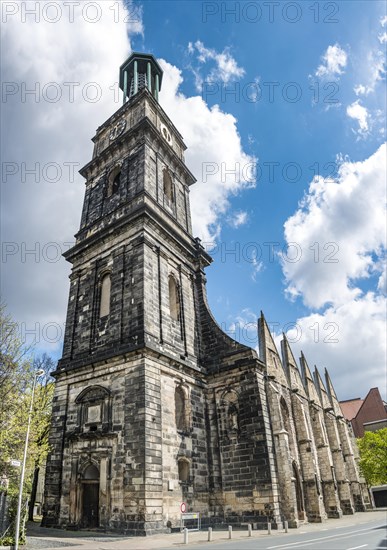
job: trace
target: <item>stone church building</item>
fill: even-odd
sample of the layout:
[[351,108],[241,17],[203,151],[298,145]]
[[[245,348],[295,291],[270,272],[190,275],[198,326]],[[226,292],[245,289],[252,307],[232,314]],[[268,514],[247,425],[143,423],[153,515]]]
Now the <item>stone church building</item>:
[[184,140],[158,102],[163,73],[154,56],[133,53],[120,68],[120,86],[124,95],[124,104],[96,130],[92,160],[80,171],[87,183],[81,221],[75,244],[64,256],[72,265],[63,355],[54,374],[56,382],[46,479],[43,526],[101,528],[139,535],[165,531],[180,525],[182,501],[187,511],[200,513],[203,525],[254,523],[258,529],[271,521],[274,528],[286,520],[294,527],[364,510],[370,503],[363,479],[359,477],[356,444],[344,419],[329,374],[325,373],[324,381],[317,370],[312,373],[303,355],[299,367],[284,336],[280,355],[262,314],[258,324],[260,353],[231,339],[221,330],[208,308],[205,271],[212,259],[192,233],[188,190],[196,181],[184,162]]

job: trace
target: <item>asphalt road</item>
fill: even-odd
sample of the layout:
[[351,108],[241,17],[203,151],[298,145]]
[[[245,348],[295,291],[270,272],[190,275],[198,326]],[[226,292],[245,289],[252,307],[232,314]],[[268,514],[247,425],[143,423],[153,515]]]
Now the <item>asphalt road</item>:
[[[375,521],[368,524],[362,524],[361,526],[328,528],[315,533],[308,532],[298,533],[294,531],[290,534],[276,534],[275,537],[271,536],[257,538],[253,539],[233,541],[220,541],[194,545],[201,550],[296,550],[301,549],[306,550],[310,549],[317,550],[387,550],[387,526],[385,521]],[[167,548],[176,550],[176,545]],[[182,547],[189,548],[188,544]]]
[[247,536],[247,530],[233,532],[233,540],[228,540],[228,531],[213,531],[213,542],[207,542],[207,532],[189,532],[189,545],[183,545],[183,533],[156,535],[145,537],[130,537],[89,531],[79,531],[75,532],[41,528],[37,523],[29,523],[27,529],[27,543],[26,550],[102,550],[289,550],[387,550],[387,511],[374,511],[344,517],[340,519],[329,520],[323,524],[306,524],[297,529],[292,529],[287,533],[273,530],[271,536],[263,531],[253,531],[251,538]]

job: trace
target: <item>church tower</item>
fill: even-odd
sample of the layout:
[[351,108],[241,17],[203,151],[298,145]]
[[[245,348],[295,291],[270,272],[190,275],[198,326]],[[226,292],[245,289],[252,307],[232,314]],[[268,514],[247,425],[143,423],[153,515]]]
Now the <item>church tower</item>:
[[[133,53],[120,69],[120,84],[124,99],[123,105],[95,131],[93,158],[80,172],[86,181],[84,204],[75,246],[64,255],[72,266],[63,355],[54,374],[56,382],[50,443],[51,447],[47,468],[43,526],[100,527],[138,534],[160,531],[179,524],[181,501],[186,502],[187,509],[209,517],[246,512],[256,520],[267,521],[268,515],[275,523],[279,517],[278,503],[270,504],[273,494],[274,459],[269,457],[270,427],[264,404],[263,373],[258,382],[256,372],[259,362],[255,351],[234,341],[221,331],[209,311],[206,298],[204,269],[212,260],[192,234],[188,191],[195,180],[184,161],[184,145],[182,137],[157,101],[164,74],[153,55]],[[238,461],[238,470],[224,466],[230,458]],[[250,391],[249,401],[245,401],[242,391]],[[256,477],[251,475],[259,462],[260,468]],[[259,413],[263,417],[255,418],[251,411]]]
[[152,528],[160,528],[160,494],[162,483],[161,388],[159,355],[164,354],[171,361],[197,369],[197,345],[192,278],[200,261],[205,266],[211,260],[192,237],[189,204],[189,186],[196,181],[184,163],[185,146],[179,133],[158,103],[158,95],[162,82],[163,71],[152,55],[134,54],[120,67],[120,85],[124,95],[123,106],[98,128],[95,136],[93,158],[80,172],[87,182],[81,221],[75,245],[65,256],[72,266],[63,356],[58,366],[50,458],[47,471],[45,524],[122,527],[123,522],[135,532],[143,531],[145,522]]
[[[308,407],[314,399],[320,401],[310,374],[305,391],[290,349],[286,344],[283,365],[263,315],[260,322],[260,359],[256,351],[229,338],[214,320],[207,302],[205,269],[213,261],[192,233],[188,190],[196,180],[184,162],[185,146],[181,135],[157,101],[164,73],[152,55],[133,53],[120,68],[120,87],[123,93],[123,105],[95,131],[93,159],[80,171],[86,185],[81,221],[74,246],[64,256],[72,265],[63,354],[53,375],[56,380],[46,477],[43,525],[70,528],[97,528],[141,535],[180,527],[182,502],[187,512],[200,513],[202,526],[253,524],[258,528],[270,522],[275,529],[286,519],[294,527],[306,521],[321,521],[326,517],[322,500],[330,515],[341,515],[331,465],[332,460],[327,437],[322,450],[314,442],[325,419],[321,403],[317,411],[320,421],[316,427],[308,417]],[[352,454],[348,444],[342,456]],[[325,470],[319,469],[316,461],[325,463]],[[335,414],[330,420],[337,433]],[[353,470],[350,481],[358,480]]]

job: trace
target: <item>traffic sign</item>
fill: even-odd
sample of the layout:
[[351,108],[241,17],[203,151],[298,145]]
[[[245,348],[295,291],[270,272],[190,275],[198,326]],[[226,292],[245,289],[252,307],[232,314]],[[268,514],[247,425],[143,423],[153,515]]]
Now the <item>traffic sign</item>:
[[20,467],[21,465],[21,461],[17,460],[11,460],[10,463],[11,466],[16,467]]
[[186,503],[184,502],[182,502],[180,508],[182,514],[184,514],[186,510]]

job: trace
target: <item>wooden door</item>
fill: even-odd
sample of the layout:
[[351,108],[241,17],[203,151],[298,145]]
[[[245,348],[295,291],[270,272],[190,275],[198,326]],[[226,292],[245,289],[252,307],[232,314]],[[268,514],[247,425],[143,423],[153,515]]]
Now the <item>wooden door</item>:
[[83,527],[90,528],[95,528],[99,526],[99,483],[83,483],[83,500],[82,523]]

